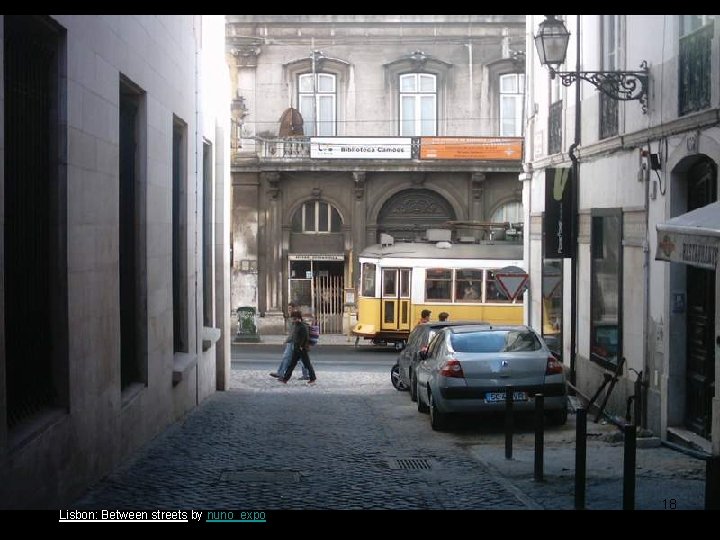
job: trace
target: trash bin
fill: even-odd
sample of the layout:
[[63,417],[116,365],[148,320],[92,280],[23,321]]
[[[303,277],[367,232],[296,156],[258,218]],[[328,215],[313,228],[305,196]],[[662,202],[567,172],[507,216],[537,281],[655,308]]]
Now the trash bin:
[[240,342],[259,342],[260,338],[257,332],[256,315],[256,309],[251,306],[241,306],[236,309],[238,326],[235,338],[235,341]]

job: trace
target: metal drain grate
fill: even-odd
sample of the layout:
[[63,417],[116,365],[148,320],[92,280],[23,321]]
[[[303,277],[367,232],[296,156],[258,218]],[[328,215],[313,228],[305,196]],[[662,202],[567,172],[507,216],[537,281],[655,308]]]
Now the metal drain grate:
[[220,479],[222,481],[242,483],[258,482],[281,483],[296,483],[300,481],[300,473],[291,471],[226,471],[221,474]]
[[388,463],[391,469],[396,470],[430,470],[434,462],[433,460],[426,458],[401,458],[399,459],[389,459]]

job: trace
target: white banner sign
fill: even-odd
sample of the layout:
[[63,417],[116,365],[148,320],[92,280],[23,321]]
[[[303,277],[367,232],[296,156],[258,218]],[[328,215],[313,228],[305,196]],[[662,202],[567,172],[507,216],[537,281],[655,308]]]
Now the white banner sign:
[[310,137],[310,157],[322,159],[411,159],[411,137],[387,137],[383,138],[369,137]]
[[326,261],[344,261],[345,257],[341,254],[292,254],[288,256],[288,260],[303,260]]
[[678,262],[712,270],[716,269],[720,244],[720,238],[711,236],[687,235],[669,231],[658,230],[658,241],[655,259],[673,262]]

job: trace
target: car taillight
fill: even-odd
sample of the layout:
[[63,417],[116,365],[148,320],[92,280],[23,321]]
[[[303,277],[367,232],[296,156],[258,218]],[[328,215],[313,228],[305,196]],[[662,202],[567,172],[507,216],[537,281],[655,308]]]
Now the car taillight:
[[445,377],[460,378],[464,378],[464,375],[462,367],[459,361],[453,357],[447,357],[443,363],[440,368],[440,375]]
[[563,364],[555,358],[551,356],[547,360],[546,370],[545,375],[562,374],[563,372]]

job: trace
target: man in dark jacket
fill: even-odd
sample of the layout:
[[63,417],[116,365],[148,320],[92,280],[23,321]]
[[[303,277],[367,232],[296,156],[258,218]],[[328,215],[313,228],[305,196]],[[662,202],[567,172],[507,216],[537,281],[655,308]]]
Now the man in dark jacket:
[[311,385],[315,383],[316,379],[316,375],[308,354],[308,350],[310,346],[309,339],[309,331],[307,325],[303,322],[300,310],[293,310],[291,314],[293,325],[291,340],[293,347],[292,357],[289,365],[287,369],[278,379],[281,383],[287,383],[293,372],[299,360],[302,360],[309,373],[309,379],[308,384]]

